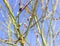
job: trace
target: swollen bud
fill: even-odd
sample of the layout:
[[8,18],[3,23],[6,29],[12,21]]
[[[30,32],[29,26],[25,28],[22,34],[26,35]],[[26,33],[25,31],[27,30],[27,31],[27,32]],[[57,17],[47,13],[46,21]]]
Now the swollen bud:
[[20,13],[21,12],[23,8],[22,4],[19,8]]

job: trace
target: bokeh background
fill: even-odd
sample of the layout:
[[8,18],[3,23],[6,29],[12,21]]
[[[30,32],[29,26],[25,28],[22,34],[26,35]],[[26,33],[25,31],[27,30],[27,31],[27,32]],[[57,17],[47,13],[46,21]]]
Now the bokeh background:
[[[26,45],[24,46],[60,46],[60,0],[0,0],[0,46],[22,46]],[[20,45],[22,44],[21,43],[18,39],[20,39],[18,37],[20,36],[21,37],[23,36],[18,35],[20,34],[15,31],[16,30],[14,26],[14,24],[16,24],[17,23],[20,24],[19,30],[22,35],[24,35],[24,39],[25,37],[26,42],[22,43],[25,45]],[[12,14],[9,12],[9,8],[12,8],[10,10],[11,10],[16,20],[16,23],[13,23],[15,22],[13,17],[10,17]],[[24,10],[21,11],[18,9],[22,8]],[[8,3],[9,7],[8,9],[7,5]],[[15,34],[15,32],[17,35],[17,38]],[[17,42],[15,45],[16,40]],[[23,39],[22,39],[23,41],[25,40]],[[19,13],[19,17],[18,15]],[[19,23],[18,22],[19,19]],[[16,27],[17,29],[17,26]]]

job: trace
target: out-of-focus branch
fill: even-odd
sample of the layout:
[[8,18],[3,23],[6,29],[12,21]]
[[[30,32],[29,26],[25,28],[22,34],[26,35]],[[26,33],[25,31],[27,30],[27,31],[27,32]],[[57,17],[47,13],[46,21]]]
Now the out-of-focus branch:
[[11,14],[12,17],[15,22],[15,18],[12,12],[11,8],[8,3],[7,0],[3,0],[3,1],[8,9],[10,14]]
[[54,44],[53,39],[54,33],[53,35],[54,32],[52,22],[53,22],[54,14],[56,10],[58,4],[58,0],[56,0],[56,4],[55,5],[53,0],[52,1],[52,17],[50,22],[50,26],[52,30],[51,33],[51,38],[50,43],[51,41],[50,45],[52,46],[52,44],[53,42]]
[[10,42],[8,41],[10,40],[6,40],[0,39],[0,42],[5,43],[9,45],[10,45],[16,46],[17,45]]
[[55,34],[53,40],[55,40],[55,39],[60,33],[60,27],[57,32]]
[[8,3],[7,0],[3,0],[3,1],[5,4],[7,8],[10,15],[9,14],[9,18],[11,22],[12,24],[13,22],[13,26],[14,24],[16,28],[16,23],[17,25],[16,20],[12,11],[11,8]]
[[20,2],[19,4],[20,9],[19,7],[19,11],[17,17],[19,17],[21,12],[30,4],[32,0],[30,0],[24,7],[20,7],[20,6]]

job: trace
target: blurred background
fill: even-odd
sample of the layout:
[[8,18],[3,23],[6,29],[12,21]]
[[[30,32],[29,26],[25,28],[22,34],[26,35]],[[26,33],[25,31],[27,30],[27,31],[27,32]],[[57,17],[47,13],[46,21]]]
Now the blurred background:
[[59,13],[60,9],[60,0],[0,0],[0,46],[60,46],[60,11]]

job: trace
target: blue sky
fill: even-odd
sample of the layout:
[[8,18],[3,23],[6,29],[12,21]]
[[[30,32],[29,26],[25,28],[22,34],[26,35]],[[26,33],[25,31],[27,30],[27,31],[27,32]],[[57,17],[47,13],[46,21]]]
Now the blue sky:
[[[31,46],[33,46],[33,45],[35,46],[35,43],[36,43],[36,36],[35,37],[34,30],[33,29],[30,29],[31,31],[29,33],[27,38],[27,41],[30,43],[31,43]],[[15,1],[15,0],[9,0],[9,4],[10,4],[10,6],[13,8],[13,12],[16,17],[18,11],[18,3],[20,2],[18,1],[17,0]],[[5,6],[3,2],[3,0],[0,0],[0,5],[2,5],[2,9],[0,8],[0,12],[3,12],[0,14],[0,22],[6,23],[4,22],[4,19],[3,19],[2,15],[6,15],[5,12],[3,11],[3,9],[6,10],[6,13],[8,12],[7,8]],[[24,23],[27,23],[27,25],[30,23],[26,22],[27,20],[26,19],[29,18],[29,16],[30,14],[28,14],[25,10],[21,13],[21,15],[20,15],[20,23],[24,22]],[[56,22],[56,26],[55,26],[54,32],[55,31],[55,34],[58,31],[58,28],[60,28],[60,20],[57,20],[57,21],[53,21],[53,24],[52,25],[54,26]],[[41,14],[42,14],[41,5],[39,3],[37,7],[37,14],[39,19],[41,17]],[[45,33],[47,35],[47,31],[48,31],[48,24],[47,23],[49,23],[50,21],[48,21],[46,20],[44,21],[44,31],[45,31]],[[0,30],[0,38],[3,38],[3,39],[8,38],[6,37],[7,36],[7,34],[4,34],[4,32]],[[51,4],[52,2],[51,2],[52,0],[50,0],[49,5],[48,5],[48,9],[50,11],[52,10],[52,4]],[[56,13],[54,14],[54,17],[58,18],[57,17],[60,17],[59,14]],[[7,30],[7,28],[1,25],[0,27],[3,28],[4,30]],[[57,44],[59,38],[60,39],[59,37],[60,35],[56,39],[55,41],[56,41],[56,44]],[[57,10],[55,10],[59,12],[60,11],[59,6],[57,6]],[[23,1],[22,3],[24,3],[23,6],[24,7],[24,5],[26,5],[26,0]],[[24,26],[21,26],[20,30],[22,31],[23,30]],[[28,6],[30,8],[30,11],[32,8],[31,8],[30,4]],[[39,35],[39,39],[41,43],[41,39]],[[5,16],[5,19],[7,19],[7,16]],[[13,2],[12,4],[11,2]],[[6,35],[6,36],[3,36]],[[17,3],[16,2],[17,1]],[[37,28],[36,29],[37,30]],[[60,1],[59,1],[60,2]],[[22,5],[22,4],[21,5]],[[16,6],[15,5],[16,5]],[[14,6],[15,6],[15,7]],[[13,30],[13,29],[12,29]]]

